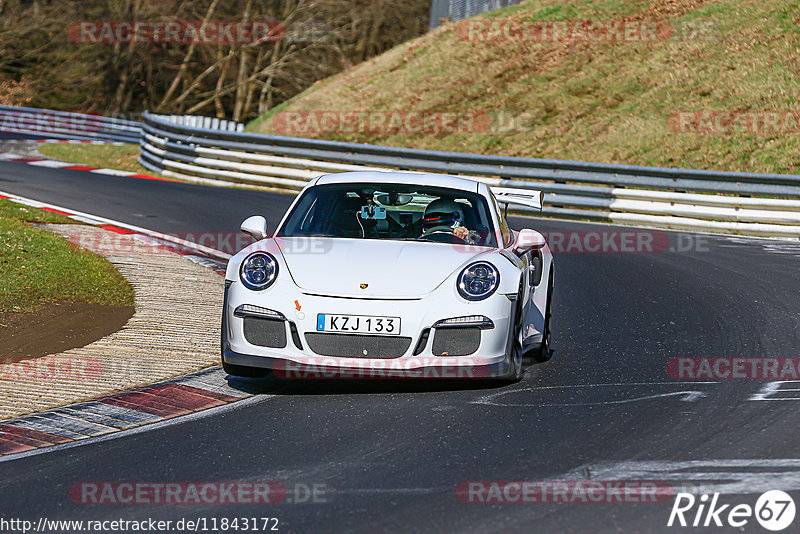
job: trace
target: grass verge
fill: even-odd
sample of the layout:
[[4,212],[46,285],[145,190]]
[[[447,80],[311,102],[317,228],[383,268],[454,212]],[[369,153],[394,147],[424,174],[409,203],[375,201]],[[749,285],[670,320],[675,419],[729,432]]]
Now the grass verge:
[[34,227],[29,223],[75,223],[63,216],[0,199],[0,314],[12,312],[31,312],[51,302],[60,301],[119,306],[133,306],[134,290],[112,264],[102,257],[84,250],[60,236]]

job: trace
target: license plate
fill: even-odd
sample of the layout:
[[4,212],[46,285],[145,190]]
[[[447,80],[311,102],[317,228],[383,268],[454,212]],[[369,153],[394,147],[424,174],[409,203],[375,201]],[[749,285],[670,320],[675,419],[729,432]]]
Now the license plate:
[[383,317],[351,315],[318,314],[317,331],[322,332],[357,333],[388,335],[399,335],[401,322],[399,317]]

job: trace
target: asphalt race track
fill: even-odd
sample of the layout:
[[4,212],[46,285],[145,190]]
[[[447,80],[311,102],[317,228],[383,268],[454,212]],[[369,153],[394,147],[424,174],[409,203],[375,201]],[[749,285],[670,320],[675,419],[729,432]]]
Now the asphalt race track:
[[[751,379],[690,381],[674,379],[666,372],[669,359],[679,357],[800,357],[800,245],[766,240],[654,232],[670,246],[655,251],[588,253],[556,249],[553,360],[528,367],[521,383],[503,388],[482,383],[385,381],[277,383],[271,380],[234,382],[264,392],[257,401],[225,411],[213,411],[154,429],[0,463],[0,503],[23,519],[153,519],[277,517],[281,532],[664,532],[681,531],[730,532],[734,529],[666,527],[674,498],[660,503],[468,503],[458,498],[455,488],[467,481],[652,480],[721,492],[724,503],[752,505],[767,488],[788,491],[800,504],[800,392],[792,392],[792,384],[774,385],[785,393],[757,396],[768,381]],[[0,190],[163,232],[234,232],[245,217],[262,213],[274,226],[292,198],[254,191],[125,178],[1,162]],[[289,491],[286,503],[267,505],[93,505],[73,502],[68,493],[75,483],[98,482],[281,482]],[[602,225],[513,218],[515,229],[527,225],[554,235],[631,231]],[[751,518],[745,532],[766,532]],[[318,498],[308,498],[304,490],[317,484]]]

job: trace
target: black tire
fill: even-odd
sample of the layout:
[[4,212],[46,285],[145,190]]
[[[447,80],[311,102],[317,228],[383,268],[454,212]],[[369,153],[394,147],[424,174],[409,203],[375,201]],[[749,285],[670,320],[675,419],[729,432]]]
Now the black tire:
[[542,341],[539,347],[531,353],[534,360],[540,363],[543,363],[551,359],[551,348],[550,344],[551,340],[551,308],[553,288],[553,270],[551,266],[548,283],[548,297],[545,314],[545,319],[542,337]]
[[509,375],[506,379],[511,383],[515,383],[520,381],[524,373],[523,368],[523,352],[521,338],[521,328],[515,327],[514,337],[512,349],[512,355],[510,363]]
[[249,378],[264,378],[270,375],[273,372],[269,369],[253,367],[243,366],[226,363],[223,357],[222,367],[226,373],[233,376]]

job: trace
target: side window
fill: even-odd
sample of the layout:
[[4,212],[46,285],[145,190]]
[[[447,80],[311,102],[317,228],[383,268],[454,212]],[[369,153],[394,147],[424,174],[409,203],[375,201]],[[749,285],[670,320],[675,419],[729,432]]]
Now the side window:
[[502,237],[504,246],[508,246],[512,241],[512,236],[510,231],[502,209],[499,204],[494,195],[490,193],[497,215],[498,219],[499,227]]

